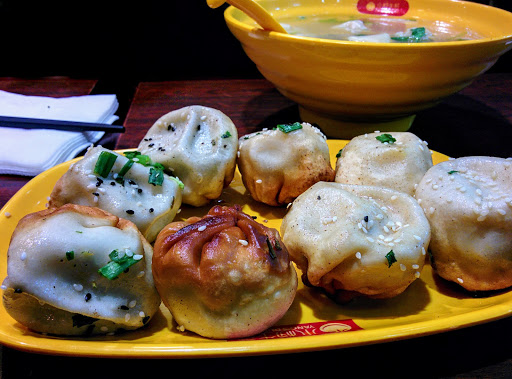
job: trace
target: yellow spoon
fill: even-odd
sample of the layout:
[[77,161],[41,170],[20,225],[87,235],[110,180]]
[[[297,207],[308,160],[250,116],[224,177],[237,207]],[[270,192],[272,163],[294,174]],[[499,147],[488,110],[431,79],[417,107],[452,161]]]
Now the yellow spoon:
[[283,33],[287,33],[283,27],[261,6],[253,0],[207,0],[207,3],[210,8],[218,8],[226,2],[242,11],[257,22],[264,30],[273,31]]

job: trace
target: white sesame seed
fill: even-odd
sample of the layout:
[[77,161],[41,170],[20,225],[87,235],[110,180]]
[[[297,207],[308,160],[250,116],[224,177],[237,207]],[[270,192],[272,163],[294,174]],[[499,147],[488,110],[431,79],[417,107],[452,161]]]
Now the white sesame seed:
[[457,281],[462,284],[463,283],[463,279],[461,278],[457,278]]
[[140,278],[144,276],[145,275],[145,271],[141,270],[143,271],[140,271],[137,275],[138,278]]
[[241,245],[246,246],[248,245],[248,241],[240,239],[239,241],[238,241]]
[[422,247],[422,255],[426,255],[426,251],[424,247]]
[[415,273],[415,277],[418,278],[420,277],[420,272],[418,271],[416,272]]
[[395,196],[394,194],[393,197],[392,195],[390,199],[392,200],[396,200],[397,198],[396,194]]
[[198,231],[204,231],[206,229],[206,225],[201,225],[203,226],[198,227]]
[[130,320],[130,315],[128,312],[125,316],[125,320],[126,322]]
[[134,254],[133,257],[134,260],[141,260],[143,257],[143,255],[139,254]]
[[104,326],[103,326],[99,329],[103,332],[107,332],[108,331],[108,327]]
[[257,179],[255,182],[259,184],[262,183],[262,179]]
[[419,265],[417,264],[413,264],[411,267],[414,269],[419,269]]
[[413,235],[414,238],[419,241],[421,240],[421,237],[416,235]]
[[406,271],[406,266],[404,264],[400,264],[400,270],[402,271]]
[[137,300],[134,300],[130,301],[128,305],[130,307],[128,308],[133,308],[135,307],[137,302],[135,301]]
[[6,218],[10,218],[11,217],[11,213],[9,212],[5,212],[4,215]]
[[139,312],[139,317],[143,317],[141,318],[145,317],[145,313],[142,311]]
[[83,286],[80,284],[73,284],[73,287],[75,291],[79,292],[83,290]]
[[362,257],[361,253],[360,252],[356,252],[355,256],[356,256],[357,259],[361,259]]
[[368,236],[366,237],[369,242],[375,242],[375,240],[371,237]]
[[20,260],[24,261],[24,259],[25,261],[27,257],[27,253],[24,251],[23,251],[20,256]]

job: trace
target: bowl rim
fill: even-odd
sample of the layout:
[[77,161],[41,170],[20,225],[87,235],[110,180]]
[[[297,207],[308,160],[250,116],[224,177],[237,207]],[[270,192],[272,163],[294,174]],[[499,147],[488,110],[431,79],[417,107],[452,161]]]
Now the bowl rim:
[[[419,43],[389,42],[391,43],[363,42],[341,40],[337,40],[313,37],[302,36],[298,36],[272,31],[267,31],[258,26],[253,26],[243,22],[234,17],[233,12],[241,12],[231,4],[224,11],[224,17],[227,24],[249,34],[256,33],[259,37],[264,36],[268,38],[283,41],[292,41],[309,45],[342,46],[346,45],[351,47],[358,46],[363,46],[384,49],[396,48],[403,49],[421,49],[444,48],[452,48],[460,46],[502,43],[509,45],[508,49],[512,48],[512,26],[509,34],[498,37],[488,37],[470,40],[437,42]],[[443,1],[459,3],[463,6],[490,9],[494,12],[501,13],[512,20],[512,13],[502,9],[483,4],[470,1],[456,0],[441,0],[437,2]]]

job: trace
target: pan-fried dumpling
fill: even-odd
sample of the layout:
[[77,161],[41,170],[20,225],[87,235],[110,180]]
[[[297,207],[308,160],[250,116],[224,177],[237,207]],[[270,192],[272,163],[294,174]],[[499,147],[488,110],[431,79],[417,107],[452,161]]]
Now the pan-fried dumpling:
[[430,228],[423,211],[414,198],[402,192],[381,187],[321,182],[314,185],[295,200],[283,220],[281,227],[281,235],[292,259],[302,271],[304,284],[322,288],[336,300],[342,302],[357,296],[364,296],[372,298],[390,298],[403,292],[420,274],[424,265],[426,251],[430,237]]
[[148,159],[141,165],[142,157],[132,152],[130,158],[101,147],[95,147],[88,150],[83,158],[70,166],[68,170],[57,182],[50,196],[49,207],[59,207],[68,203],[98,207],[121,218],[125,218],[135,223],[144,236],[149,242],[153,242],[160,230],[166,225],[173,220],[181,205],[183,184],[178,179],[168,175],[160,168],[151,164]]
[[273,206],[278,206],[290,203],[299,195],[317,181],[334,181],[334,171],[331,166],[329,151],[325,135],[317,128],[308,123],[298,123],[278,125],[275,129],[252,133],[239,138],[239,150],[238,165],[244,185],[254,200]]
[[219,197],[223,189],[229,185],[233,179],[236,165],[236,155],[238,147],[238,138],[237,129],[230,118],[218,110],[204,106],[194,105],[175,110],[159,118],[149,130],[144,138],[140,143],[138,149],[142,154],[147,155],[154,161],[159,163],[179,178],[184,184],[183,203],[195,206],[202,206]]
[[247,337],[262,332],[274,324],[286,313],[293,301],[297,287],[297,277],[295,269],[289,260],[288,253],[280,238],[278,231],[258,223],[242,211],[239,206],[229,207],[214,206],[203,218],[193,217],[183,222],[173,222],[161,231],[155,243],[155,253],[153,259],[153,266],[155,283],[163,301],[182,330],[188,330],[205,337],[219,339]]
[[49,209],[27,215],[18,224],[13,234],[8,251],[7,276],[3,283],[3,300],[5,309],[18,322],[34,331],[59,335],[87,335],[112,333],[121,329],[131,330],[143,327],[158,310],[161,300],[155,288],[152,275],[152,248],[133,223],[110,214],[98,208],[69,204],[59,208]]
[[400,132],[386,133],[376,132],[355,137],[345,146],[337,160],[335,182],[347,184],[356,184],[380,186],[402,191],[414,197],[415,188],[428,169],[433,165],[431,153],[426,143],[410,132]]
[[424,210],[430,222],[432,230],[432,239],[430,245],[430,250],[434,268],[441,277],[457,284],[470,291],[484,291],[504,289],[512,286],[512,160],[494,157],[473,156],[454,159],[437,164],[428,171],[420,182],[416,191],[416,198]]

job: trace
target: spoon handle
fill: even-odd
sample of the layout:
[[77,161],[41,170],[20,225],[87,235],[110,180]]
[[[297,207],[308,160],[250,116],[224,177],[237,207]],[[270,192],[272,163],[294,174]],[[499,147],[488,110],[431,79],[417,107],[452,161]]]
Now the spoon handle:
[[235,7],[239,9],[255,20],[264,30],[280,32],[281,33],[286,33],[285,29],[259,4],[252,0],[207,0],[207,4],[212,8],[216,8],[221,6],[226,2]]

